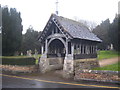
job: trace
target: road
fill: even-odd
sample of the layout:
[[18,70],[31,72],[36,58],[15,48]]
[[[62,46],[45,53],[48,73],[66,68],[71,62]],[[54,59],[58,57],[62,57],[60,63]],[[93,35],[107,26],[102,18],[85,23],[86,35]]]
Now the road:
[[19,76],[9,75],[3,74],[3,76],[1,73],[0,75],[2,75],[2,84],[2,88],[111,88],[113,90],[118,90],[118,87],[116,86],[109,86],[109,85],[107,86],[103,85],[99,85],[85,84],[80,83],[76,82],[72,83],[68,82],[62,82],[54,81],[50,81],[38,79],[23,77]]

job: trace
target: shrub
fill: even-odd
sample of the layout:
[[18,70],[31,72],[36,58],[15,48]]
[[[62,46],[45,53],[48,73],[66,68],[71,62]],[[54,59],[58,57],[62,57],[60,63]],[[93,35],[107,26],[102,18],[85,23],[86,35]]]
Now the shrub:
[[14,58],[10,57],[11,58],[6,57],[2,57],[2,64],[5,65],[35,65],[36,59],[33,57],[28,57],[26,58],[27,57],[20,58],[16,58],[12,57]]

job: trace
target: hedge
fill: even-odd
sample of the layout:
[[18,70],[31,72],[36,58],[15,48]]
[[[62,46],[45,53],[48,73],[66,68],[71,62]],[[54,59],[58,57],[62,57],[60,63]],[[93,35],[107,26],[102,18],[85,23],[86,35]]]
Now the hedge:
[[2,57],[2,64],[5,65],[35,65],[36,61],[37,60],[33,57],[29,57],[25,58],[27,57],[21,58],[14,58]]

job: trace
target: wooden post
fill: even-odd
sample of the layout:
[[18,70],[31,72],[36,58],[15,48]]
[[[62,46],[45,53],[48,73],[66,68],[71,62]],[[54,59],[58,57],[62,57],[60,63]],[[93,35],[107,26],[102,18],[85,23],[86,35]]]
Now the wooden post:
[[72,42],[71,47],[71,51],[73,57],[74,54],[74,44]]
[[45,52],[47,55],[48,49],[47,42],[47,38],[45,41]]
[[86,44],[85,49],[85,53],[88,54],[88,46]]
[[89,47],[89,45],[87,45],[87,50],[88,54],[90,54]]
[[96,54],[97,52],[97,44],[96,46]]
[[80,49],[79,50],[81,55],[81,43],[79,46]]
[[93,53],[95,53],[95,46],[93,44]]
[[44,52],[43,49],[44,49],[42,44],[41,49],[41,54],[45,53]]
[[84,45],[82,45],[82,54],[84,54]]
[[66,37],[66,56],[68,56],[68,39]]
[[93,53],[93,45],[91,45],[91,53]]

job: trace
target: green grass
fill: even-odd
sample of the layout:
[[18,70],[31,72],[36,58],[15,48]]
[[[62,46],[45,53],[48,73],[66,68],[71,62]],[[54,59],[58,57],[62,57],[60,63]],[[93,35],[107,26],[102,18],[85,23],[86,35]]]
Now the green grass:
[[[34,55],[30,56],[0,56],[0,58],[23,58],[34,57]],[[38,59],[41,55],[39,53],[36,58]]]
[[32,56],[4,56],[0,57],[1,58],[23,58],[34,57]]
[[118,63],[110,65],[108,65],[104,67],[93,68],[93,70],[105,70],[116,71],[120,71],[119,65],[120,67],[120,62],[118,62]]
[[30,56],[0,56],[0,58],[28,58],[32,57],[36,59],[36,64],[38,64],[38,60],[41,55],[42,54],[39,54],[35,57],[34,55]]
[[120,53],[119,53],[115,51],[99,51],[98,54],[98,60],[106,59],[116,57],[120,56]]

